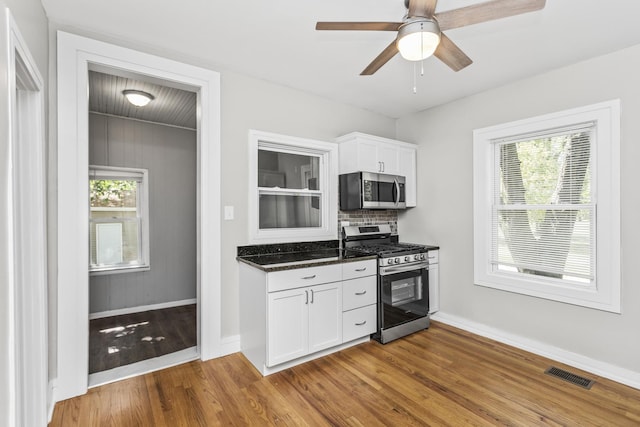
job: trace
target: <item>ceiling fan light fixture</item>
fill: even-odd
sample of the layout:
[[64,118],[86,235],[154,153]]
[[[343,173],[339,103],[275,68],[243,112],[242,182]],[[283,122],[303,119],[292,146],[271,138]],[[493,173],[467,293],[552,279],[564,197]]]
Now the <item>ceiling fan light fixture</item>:
[[123,94],[131,104],[137,107],[142,107],[147,105],[151,101],[156,98],[154,96],[146,92],[137,90],[123,90]]
[[424,19],[409,22],[401,26],[398,31],[397,42],[397,47],[402,57],[407,60],[412,61],[419,61],[427,58],[434,53],[440,42],[440,30],[438,25],[434,20]]

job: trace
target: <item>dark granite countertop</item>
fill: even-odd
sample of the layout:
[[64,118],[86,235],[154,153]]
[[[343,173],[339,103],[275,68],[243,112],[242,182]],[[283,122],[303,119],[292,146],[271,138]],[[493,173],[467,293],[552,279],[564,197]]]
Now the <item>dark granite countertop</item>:
[[353,251],[338,248],[339,240],[330,240],[328,241],[304,242],[241,246],[237,247],[237,260],[267,272],[326,265],[377,258],[377,255],[369,255]]
[[343,249],[319,249],[314,250],[295,252],[271,253],[270,254],[237,256],[237,260],[244,263],[267,272],[319,266],[371,259],[376,259],[377,255],[370,255]]

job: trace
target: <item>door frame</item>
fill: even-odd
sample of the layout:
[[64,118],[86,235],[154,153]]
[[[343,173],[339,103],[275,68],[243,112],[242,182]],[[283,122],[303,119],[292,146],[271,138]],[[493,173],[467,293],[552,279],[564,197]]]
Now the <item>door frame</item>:
[[57,246],[58,250],[57,301],[57,379],[55,397],[58,401],[86,393],[88,388],[89,251],[88,218],[88,116],[88,71],[104,68],[144,75],[197,93],[198,112],[197,131],[197,260],[198,348],[201,360],[222,356],[224,351],[221,341],[220,204],[220,76],[217,72],[64,32],[57,31],[57,104],[58,108],[57,151],[58,158],[57,185]]
[[9,375],[9,407],[7,413],[9,425],[43,425],[47,423],[48,401],[47,316],[47,267],[45,159],[46,152],[45,135],[44,81],[9,9],[5,7],[2,14],[6,25],[7,49],[6,55],[8,92],[8,169],[9,173],[7,221],[9,262],[7,310],[9,319],[8,341]]

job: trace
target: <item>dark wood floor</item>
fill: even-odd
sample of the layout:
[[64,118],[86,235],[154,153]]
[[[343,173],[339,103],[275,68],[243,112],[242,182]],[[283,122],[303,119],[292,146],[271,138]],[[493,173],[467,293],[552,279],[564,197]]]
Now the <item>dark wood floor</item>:
[[182,350],[196,345],[196,304],[182,306],[90,320],[89,355],[89,374],[122,366]]
[[[443,426],[538,426],[640,426],[640,391],[448,326],[433,322],[431,328],[385,345],[372,341],[263,378],[240,353],[204,362],[197,361],[92,389],[85,395],[56,404],[51,426],[226,426],[237,425],[382,426],[432,425]],[[560,368],[596,379],[595,383],[589,391],[543,373],[552,364]]]

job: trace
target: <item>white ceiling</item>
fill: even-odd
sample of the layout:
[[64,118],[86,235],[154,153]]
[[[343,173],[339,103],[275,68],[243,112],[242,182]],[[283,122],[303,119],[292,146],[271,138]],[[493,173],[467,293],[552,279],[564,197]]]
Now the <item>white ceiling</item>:
[[[405,12],[403,0],[243,0],[111,0],[107,1],[67,0],[41,0],[50,20],[64,28],[76,28],[85,32],[101,34],[138,45],[150,45],[208,65],[214,69],[228,69],[380,113],[390,117],[399,117],[543,72],[640,43],[640,2],[633,0],[549,0],[542,11],[447,31],[447,35],[475,62],[457,74],[433,57],[424,62],[424,76],[417,78],[417,94],[413,93],[414,66],[398,55],[372,76],[358,75],[395,37],[391,32],[315,31],[315,21],[401,21]],[[482,2],[477,0],[440,0],[436,12]]]

